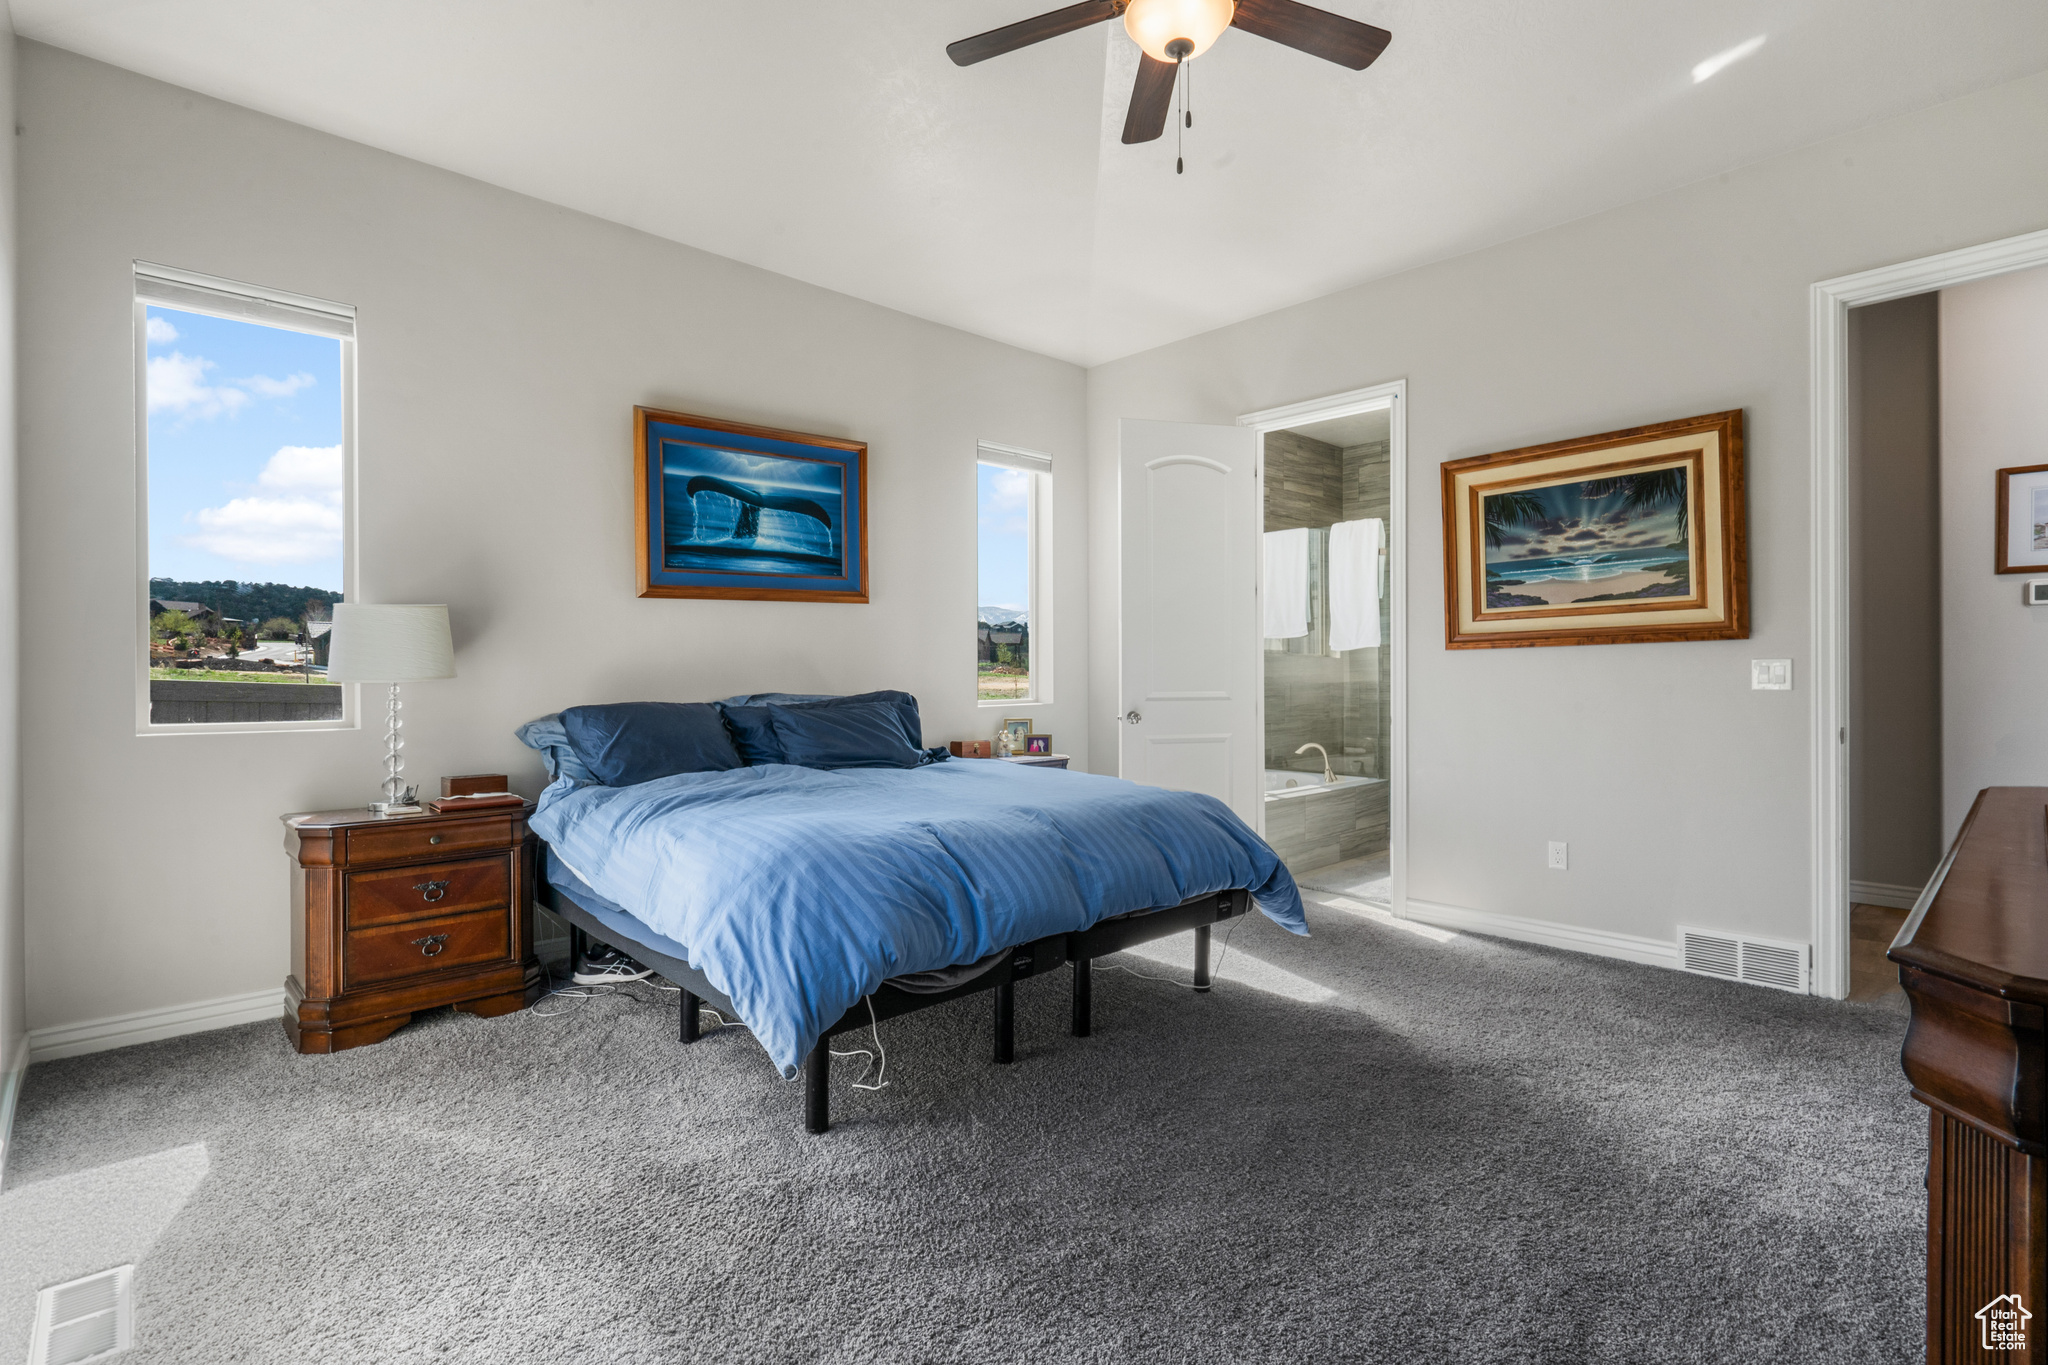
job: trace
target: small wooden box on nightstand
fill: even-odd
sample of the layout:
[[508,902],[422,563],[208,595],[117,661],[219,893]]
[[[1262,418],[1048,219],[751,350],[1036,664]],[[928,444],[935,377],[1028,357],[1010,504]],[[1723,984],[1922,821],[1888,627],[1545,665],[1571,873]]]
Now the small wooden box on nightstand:
[[522,1009],[539,998],[545,981],[533,947],[532,910],[535,840],[527,828],[528,806],[456,813],[381,817],[361,808],[286,816],[286,852],[293,858],[292,973],[287,979],[283,1025],[301,1053],[326,1053],[381,1041],[421,1011],[447,1005],[484,1017]]

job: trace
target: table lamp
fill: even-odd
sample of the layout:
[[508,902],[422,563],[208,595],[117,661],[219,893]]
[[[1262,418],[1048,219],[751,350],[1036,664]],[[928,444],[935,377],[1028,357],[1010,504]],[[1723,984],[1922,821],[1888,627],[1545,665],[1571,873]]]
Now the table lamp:
[[414,788],[406,788],[399,778],[404,766],[400,692],[400,683],[456,677],[447,606],[337,603],[334,607],[327,679],[333,682],[389,683],[385,766],[387,775],[382,786],[383,800],[371,803],[369,809],[380,814],[412,811]]

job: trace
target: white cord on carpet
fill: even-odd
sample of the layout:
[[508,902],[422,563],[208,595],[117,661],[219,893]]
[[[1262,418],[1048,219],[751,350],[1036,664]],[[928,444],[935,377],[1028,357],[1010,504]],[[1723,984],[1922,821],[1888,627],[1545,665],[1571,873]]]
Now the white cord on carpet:
[[[1100,963],[1102,969],[1123,972],[1140,978],[1173,984],[1192,990],[1206,989],[1188,981],[1182,981],[1175,978],[1145,973],[1115,963]],[[1223,963],[1227,956],[1231,938],[1238,924],[1250,916],[1248,912],[1236,919],[1227,930],[1215,964],[1210,973],[1212,986],[1219,980]]]
[[[877,1091],[890,1084],[884,1079],[887,1063],[872,1002],[872,996],[865,997],[870,1016],[876,1052],[872,1053],[865,1049],[852,1049],[844,1051],[827,1048],[832,1057],[848,1057],[859,1055],[867,1059],[863,1072],[852,1084],[856,1090]],[[872,1085],[863,1083],[872,1071],[877,1080]],[[880,1053],[880,1068],[876,1068],[876,1053]]]

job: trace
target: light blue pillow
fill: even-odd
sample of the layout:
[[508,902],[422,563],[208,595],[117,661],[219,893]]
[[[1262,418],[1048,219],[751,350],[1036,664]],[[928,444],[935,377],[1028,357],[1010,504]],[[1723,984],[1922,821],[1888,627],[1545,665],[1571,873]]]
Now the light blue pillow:
[[527,746],[540,752],[551,779],[568,778],[577,785],[605,785],[599,777],[577,753],[559,713],[554,713],[524,724],[515,731],[516,737]]

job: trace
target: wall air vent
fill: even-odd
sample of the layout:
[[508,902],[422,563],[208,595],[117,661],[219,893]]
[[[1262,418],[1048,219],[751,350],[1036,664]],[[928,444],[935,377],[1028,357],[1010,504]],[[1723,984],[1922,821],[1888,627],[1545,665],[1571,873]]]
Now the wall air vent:
[[1681,967],[1685,971],[1803,994],[1808,993],[1809,948],[1807,944],[1752,938],[1684,926],[1679,927]]
[[106,1358],[128,1349],[132,1343],[132,1265],[126,1265],[39,1291],[29,1365],[77,1365]]

